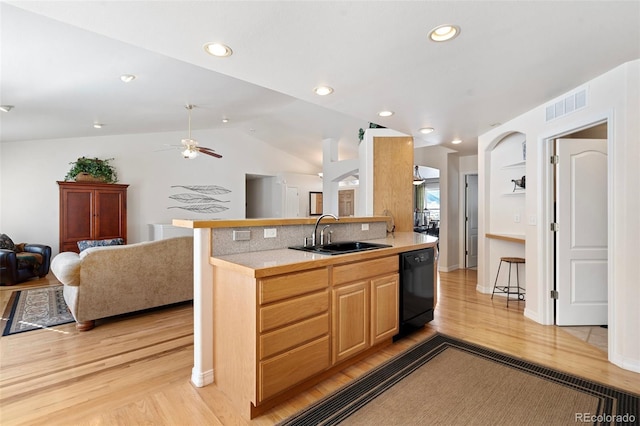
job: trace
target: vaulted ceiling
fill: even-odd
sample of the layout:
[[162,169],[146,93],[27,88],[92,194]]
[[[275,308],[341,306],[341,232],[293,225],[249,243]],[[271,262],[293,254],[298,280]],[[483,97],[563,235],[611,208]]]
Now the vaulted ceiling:
[[[194,104],[193,129],[232,127],[318,165],[323,138],[339,139],[342,159],[357,156],[358,130],[372,122],[414,136],[416,147],[440,145],[464,155],[477,153],[477,136],[625,62],[640,58],[640,2],[632,1],[258,1],[4,1],[0,3],[1,43],[0,104],[15,106],[9,113],[0,113],[0,142],[185,130],[187,119],[185,104]],[[450,42],[430,42],[428,31],[445,23],[460,26],[460,34]],[[233,48],[233,56],[217,58],[204,52],[204,42],[222,42]],[[335,92],[322,98],[312,91],[318,85],[330,85]],[[136,74],[136,80],[126,84],[119,79],[122,74]],[[395,112],[390,118],[377,116],[382,109]],[[436,129],[426,136],[418,131],[426,126]],[[92,127],[96,121],[105,125],[100,130]],[[453,138],[463,142],[452,146]]]

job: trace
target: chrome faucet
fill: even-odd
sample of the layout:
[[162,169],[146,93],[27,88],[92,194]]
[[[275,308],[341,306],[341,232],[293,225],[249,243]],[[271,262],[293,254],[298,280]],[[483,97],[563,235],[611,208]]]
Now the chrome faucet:
[[[331,244],[331,235],[333,231],[328,230],[330,227],[330,225],[325,225],[322,229],[320,235],[320,245],[328,244]],[[326,234],[326,242],[325,239],[325,231],[327,231]]]
[[317,238],[316,240],[318,226],[321,220],[326,217],[331,217],[337,221],[340,220],[335,215],[331,214],[322,214],[316,221],[314,229],[312,236],[312,247],[316,245]]

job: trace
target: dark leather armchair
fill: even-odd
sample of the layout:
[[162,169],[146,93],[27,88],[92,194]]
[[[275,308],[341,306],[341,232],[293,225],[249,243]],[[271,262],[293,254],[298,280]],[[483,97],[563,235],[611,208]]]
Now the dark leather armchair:
[[[35,277],[43,277],[47,275],[49,271],[51,258],[51,247],[39,244],[18,244],[11,247],[12,243],[2,245],[8,248],[0,248],[0,285],[14,285]],[[2,242],[11,241],[4,235],[1,236],[6,238]]]

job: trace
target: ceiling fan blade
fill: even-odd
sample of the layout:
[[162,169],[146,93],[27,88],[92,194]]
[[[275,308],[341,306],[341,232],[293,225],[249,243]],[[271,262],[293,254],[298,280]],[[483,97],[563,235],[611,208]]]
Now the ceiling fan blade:
[[196,148],[199,149],[197,150],[204,154],[212,156],[218,158],[222,158],[222,155],[221,155],[217,153],[213,150],[209,148],[200,146]]

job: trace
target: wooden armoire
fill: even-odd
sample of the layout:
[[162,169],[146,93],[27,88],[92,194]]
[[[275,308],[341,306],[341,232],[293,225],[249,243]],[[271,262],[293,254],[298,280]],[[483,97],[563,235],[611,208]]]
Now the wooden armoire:
[[77,242],[83,240],[96,240],[118,238],[123,238],[126,244],[127,232],[127,191],[128,185],[90,182],[66,182],[58,181],[60,193],[60,252],[67,251],[79,252]]

